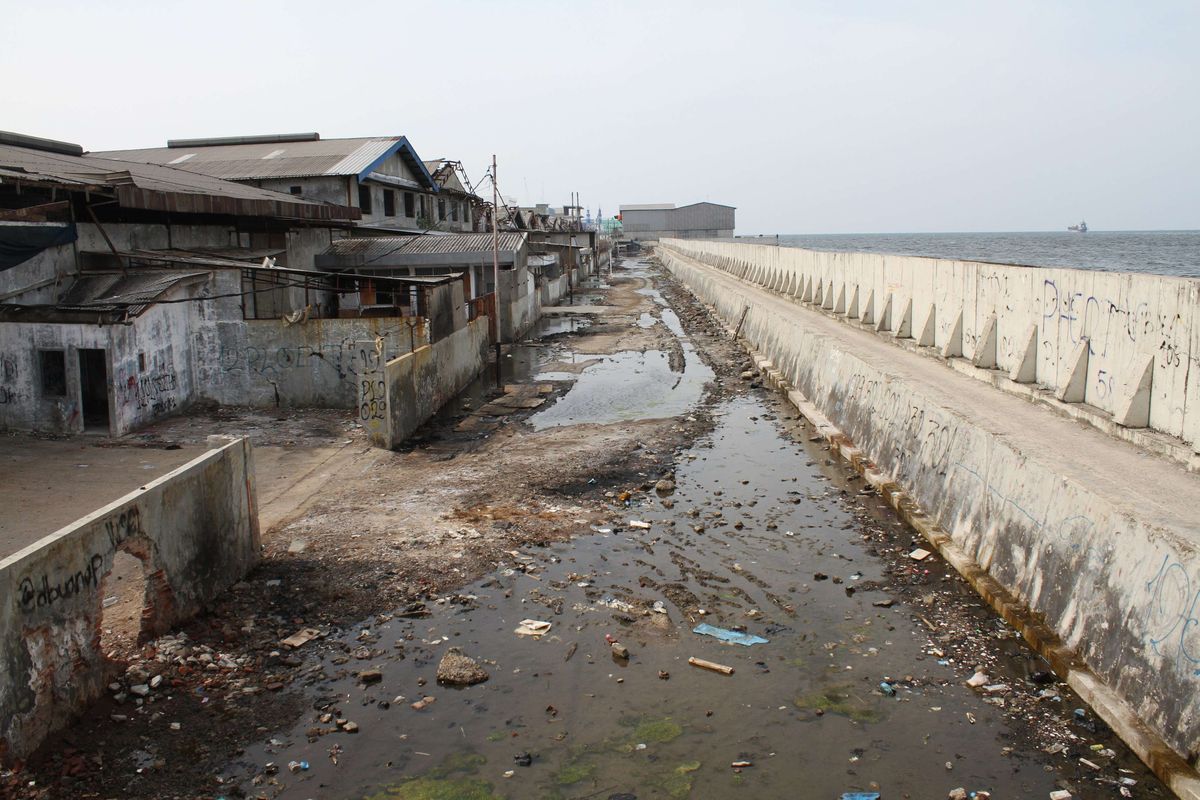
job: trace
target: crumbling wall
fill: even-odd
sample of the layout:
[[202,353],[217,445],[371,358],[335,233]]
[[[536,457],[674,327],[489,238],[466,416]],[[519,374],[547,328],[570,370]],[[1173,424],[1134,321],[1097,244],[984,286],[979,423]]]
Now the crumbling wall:
[[359,419],[368,431],[374,444],[390,449],[406,439],[448,401],[456,395],[478,375],[486,361],[489,341],[488,318],[479,317],[446,338],[390,361],[372,375],[364,376],[360,386]]
[[102,605],[117,552],[128,553],[142,561],[146,580],[141,632],[146,638],[166,631],[195,613],[247,573],[261,557],[251,446],[248,439],[239,439],[212,450],[185,465],[39,541],[0,562],[0,674],[0,759],[20,758],[32,751],[48,734],[65,725],[102,693],[115,667],[101,650]]

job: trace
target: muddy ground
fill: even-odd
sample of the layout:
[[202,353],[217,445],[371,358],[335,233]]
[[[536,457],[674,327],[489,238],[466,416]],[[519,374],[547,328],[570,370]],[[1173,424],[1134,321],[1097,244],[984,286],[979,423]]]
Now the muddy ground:
[[[817,440],[792,408],[760,385],[740,344],[653,264],[629,260],[576,299],[609,308],[602,315],[545,321],[535,339],[509,350],[499,384],[486,375],[394,454],[368,448],[360,428],[330,413],[206,411],[141,434],[156,442],[190,444],[213,432],[246,432],[281,452],[269,461],[280,495],[287,495],[289,453],[328,452],[337,473],[273,516],[262,565],[212,608],[173,635],[118,654],[112,694],[5,779],[7,796],[107,798],[324,797],[379,798],[836,796],[833,791],[884,791],[884,797],[944,797],[955,787],[1035,798],[1065,787],[1077,797],[1166,796],[1159,785],[1049,671],[939,558],[911,559],[919,540]],[[448,643],[462,646],[491,676],[464,691],[437,686],[436,667]],[[690,630],[704,621],[771,639],[747,648],[715,644]],[[552,622],[552,631],[533,638],[512,633],[522,617]],[[727,678],[688,666],[690,653],[736,668]],[[629,659],[613,656],[606,635],[633,650]],[[988,675],[987,688],[964,685],[979,670]],[[143,698],[130,689],[154,684]]]

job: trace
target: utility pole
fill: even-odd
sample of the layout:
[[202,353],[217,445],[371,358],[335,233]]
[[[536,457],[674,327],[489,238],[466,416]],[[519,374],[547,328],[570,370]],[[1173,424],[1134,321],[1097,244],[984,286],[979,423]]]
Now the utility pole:
[[495,154],[493,154],[492,174],[493,192],[493,267],[494,289],[494,309],[496,329],[496,380],[497,388],[501,388],[502,378],[501,349],[502,332],[501,319],[501,298],[499,273],[498,240],[498,219],[499,199],[497,177],[497,162]]

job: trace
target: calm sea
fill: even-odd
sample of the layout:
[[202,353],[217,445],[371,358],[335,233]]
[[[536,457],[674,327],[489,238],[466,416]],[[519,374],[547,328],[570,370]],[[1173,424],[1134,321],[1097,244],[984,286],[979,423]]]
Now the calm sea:
[[1152,273],[1176,276],[1200,277],[1200,231],[1159,231],[1149,232],[1091,231],[1085,234],[1065,232],[874,234],[779,235],[779,245],[831,251],[869,252],[983,261],[1022,265]]

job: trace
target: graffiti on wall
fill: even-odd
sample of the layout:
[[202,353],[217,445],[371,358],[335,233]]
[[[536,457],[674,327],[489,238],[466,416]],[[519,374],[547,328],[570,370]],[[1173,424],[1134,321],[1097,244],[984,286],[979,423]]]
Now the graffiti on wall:
[[1200,610],[1200,589],[1194,585],[1186,568],[1169,555],[1164,557],[1152,576],[1145,584],[1145,591],[1150,600],[1146,620],[1147,644],[1155,654],[1174,660],[1177,669],[1186,669],[1194,676],[1200,676],[1200,642],[1194,640],[1200,632],[1200,619],[1196,618]]
[[0,353],[0,405],[7,405],[19,401],[19,395],[16,388],[19,372],[17,359],[9,354]]
[[173,371],[159,371],[140,376],[130,375],[123,384],[118,383],[117,388],[123,404],[136,406],[137,409],[148,410],[155,415],[164,414],[176,408],[178,403],[177,393],[179,386],[178,378]]
[[48,571],[36,576],[24,576],[18,585],[18,604],[25,613],[48,608],[82,594],[98,591],[105,573],[104,568],[106,561],[124,541],[134,536],[145,535],[140,512],[136,505],[111,516],[103,524],[109,547],[105,553],[95,552],[76,565],[74,570],[65,574],[58,572],[52,574]]

